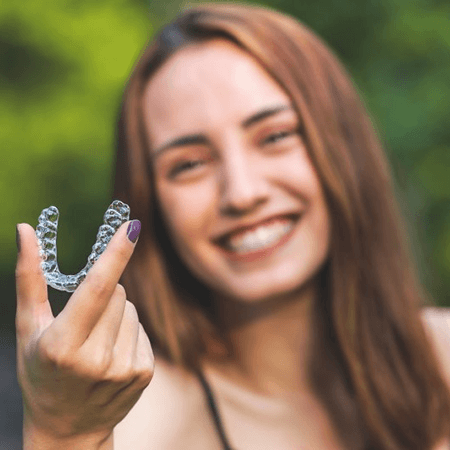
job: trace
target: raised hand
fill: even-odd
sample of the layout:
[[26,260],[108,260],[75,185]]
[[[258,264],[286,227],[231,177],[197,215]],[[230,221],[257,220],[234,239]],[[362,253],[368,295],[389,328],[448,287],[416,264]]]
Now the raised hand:
[[110,436],[116,424],[124,418],[137,401],[152,379],[154,371],[154,357],[149,339],[138,319],[134,305],[126,299],[125,289],[117,283],[133,252],[135,244],[126,236],[129,223],[136,233],[141,229],[139,221],[125,222],[110,241],[106,249],[70,298],[65,307],[57,317],[53,316],[47,294],[47,285],[41,269],[37,238],[33,228],[25,223],[19,224],[20,246],[16,268],[17,310],[16,315],[17,351],[17,369],[18,381],[22,391],[24,410],[24,429],[29,426],[55,439],[65,439],[77,436],[94,436],[100,442]]

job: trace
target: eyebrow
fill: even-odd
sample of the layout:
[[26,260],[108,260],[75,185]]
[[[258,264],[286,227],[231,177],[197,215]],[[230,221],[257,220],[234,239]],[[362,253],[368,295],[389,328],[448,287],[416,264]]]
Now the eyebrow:
[[[188,145],[199,144],[206,144],[210,142],[207,137],[201,134],[193,134],[191,135],[185,135],[170,141],[152,152],[152,159],[156,158],[168,150]],[[294,111],[291,105],[276,105],[278,106],[269,107],[257,112],[244,120],[240,124],[241,128],[246,129],[259,122],[271,116],[273,116],[283,111],[290,110]]]

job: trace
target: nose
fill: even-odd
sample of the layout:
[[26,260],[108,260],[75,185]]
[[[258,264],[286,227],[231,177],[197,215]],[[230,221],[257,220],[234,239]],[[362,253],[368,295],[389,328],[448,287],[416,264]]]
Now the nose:
[[224,215],[235,216],[246,214],[251,212],[267,201],[269,197],[268,189],[257,164],[248,160],[248,157],[242,155],[236,155],[231,159],[225,162],[223,168],[223,176],[221,182],[220,212]]

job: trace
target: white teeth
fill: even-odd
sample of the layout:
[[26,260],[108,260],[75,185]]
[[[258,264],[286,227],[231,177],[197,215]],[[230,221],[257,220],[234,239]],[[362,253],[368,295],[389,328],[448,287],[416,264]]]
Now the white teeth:
[[291,220],[287,223],[282,223],[278,222],[273,224],[258,227],[257,229],[235,238],[230,238],[226,243],[228,249],[239,253],[243,253],[270,246],[275,242],[279,240],[293,228],[294,224],[294,220]]

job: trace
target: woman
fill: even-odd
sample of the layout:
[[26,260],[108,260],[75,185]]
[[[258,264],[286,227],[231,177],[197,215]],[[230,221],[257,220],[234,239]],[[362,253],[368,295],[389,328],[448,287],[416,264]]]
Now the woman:
[[[118,250],[116,235],[109,246],[122,255],[122,263],[113,267],[116,278],[126,265],[120,282],[135,306],[155,356],[154,372],[145,378],[129,407],[103,421],[114,429],[114,449],[204,449],[427,449],[440,450],[449,446],[450,424],[450,400],[444,354],[429,336],[449,337],[433,331],[445,323],[431,312],[431,333],[427,335],[420,307],[433,304],[419,285],[395,200],[388,164],[369,118],[345,70],[325,44],[303,24],[268,8],[234,4],[203,4],[184,11],[151,42],[136,65],[125,93],[119,127],[114,196],[129,204],[133,215],[141,221],[140,240],[128,265],[133,249]],[[125,298],[125,292],[114,286],[114,277],[94,288],[95,280],[105,276],[113,250],[108,249],[81,285],[62,325],[75,326],[68,318],[90,294],[103,298]],[[100,444],[97,433],[77,433],[94,448],[111,448],[112,434],[104,433]],[[139,332],[141,354],[151,352]],[[71,358],[64,370],[73,369],[80,359]],[[27,427],[29,437],[45,427]],[[54,362],[68,361],[68,349],[64,358],[53,357]],[[53,439],[48,426],[43,439]]]

